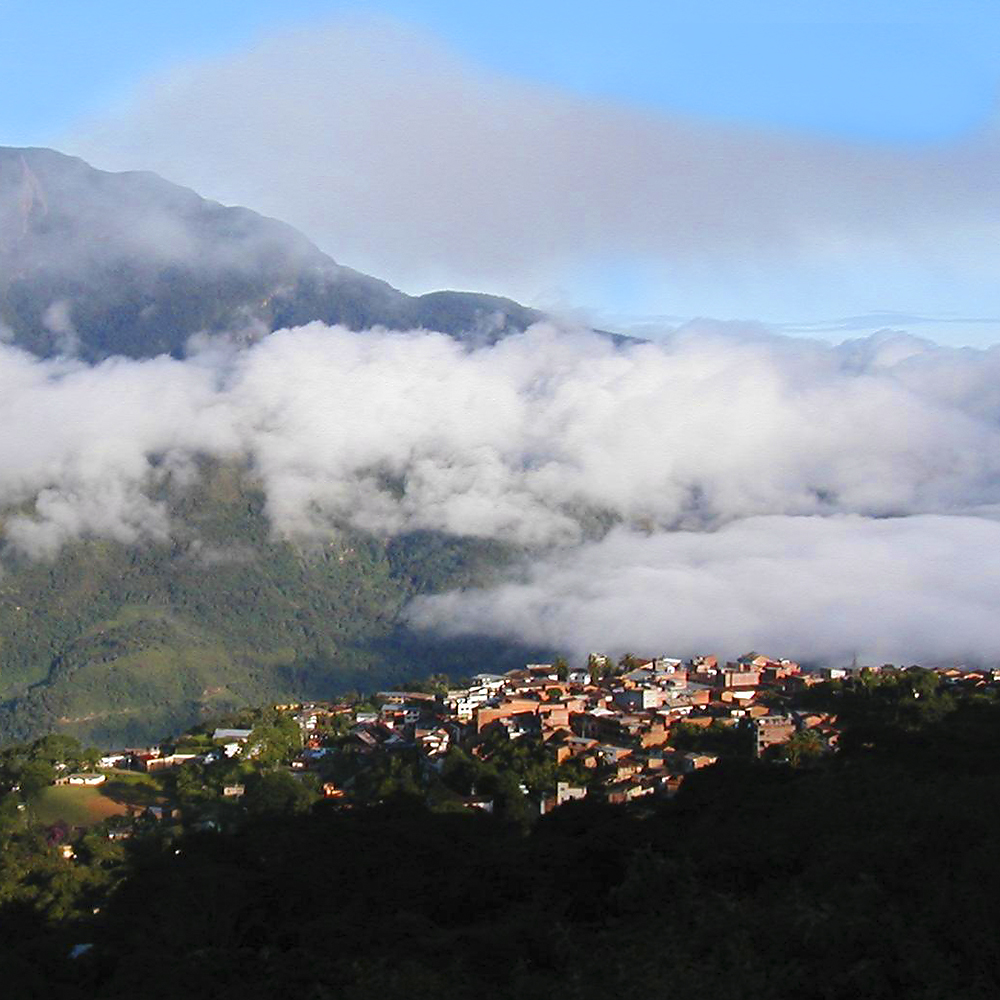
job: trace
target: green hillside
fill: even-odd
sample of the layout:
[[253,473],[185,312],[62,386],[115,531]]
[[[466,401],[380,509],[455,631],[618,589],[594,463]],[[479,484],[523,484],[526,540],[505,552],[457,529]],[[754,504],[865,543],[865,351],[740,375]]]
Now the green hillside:
[[299,545],[272,538],[261,491],[247,473],[232,466],[210,464],[196,485],[167,496],[180,536],[170,543],[129,546],[106,540],[83,540],[66,546],[54,562],[32,562],[0,547],[0,741],[23,739],[54,728],[106,746],[159,737],[208,713],[283,698],[328,696],[355,687],[366,689],[427,671],[516,662],[524,653],[481,643],[437,643],[409,632],[399,621],[400,610],[415,593],[487,581],[514,555],[499,544],[422,532],[385,540],[340,527],[326,538]]

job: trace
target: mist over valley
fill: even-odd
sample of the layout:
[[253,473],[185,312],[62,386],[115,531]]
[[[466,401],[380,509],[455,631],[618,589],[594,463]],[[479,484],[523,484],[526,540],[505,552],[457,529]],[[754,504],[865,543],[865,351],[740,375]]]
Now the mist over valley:
[[611,336],[497,297],[448,292],[412,297],[332,261],[292,228],[242,209],[222,207],[150,174],[109,174],[49,150],[0,150],[0,376],[3,635],[0,694],[12,732],[54,725],[113,735],[180,721],[214,705],[371,683],[432,663],[444,643],[555,651],[580,658],[596,648],[622,651],[637,644],[678,655],[767,647],[815,664],[845,660],[988,664],[1000,657],[1000,632],[988,610],[1000,597],[1000,577],[981,555],[1000,540],[1000,356],[995,349],[954,349],[892,330],[838,344],[781,335],[757,324],[695,321],[642,340]]

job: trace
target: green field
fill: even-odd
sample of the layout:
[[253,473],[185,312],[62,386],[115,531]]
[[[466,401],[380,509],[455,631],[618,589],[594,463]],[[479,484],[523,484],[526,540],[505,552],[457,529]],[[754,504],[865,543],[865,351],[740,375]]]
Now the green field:
[[147,775],[124,772],[108,772],[108,780],[99,786],[77,786],[63,785],[44,788],[31,799],[30,806],[33,819],[40,824],[49,825],[61,822],[71,826],[91,826],[112,816],[126,814],[131,808],[140,810],[151,804],[163,802],[162,787],[156,779]]

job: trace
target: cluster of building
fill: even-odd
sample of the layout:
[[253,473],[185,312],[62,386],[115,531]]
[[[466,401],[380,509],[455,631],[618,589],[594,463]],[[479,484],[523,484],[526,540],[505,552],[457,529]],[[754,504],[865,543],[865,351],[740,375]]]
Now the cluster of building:
[[[440,768],[451,746],[461,746],[483,756],[500,741],[528,738],[541,742],[557,764],[575,760],[594,777],[584,784],[560,783],[537,803],[543,813],[567,801],[598,792],[610,802],[624,802],[648,795],[673,795],[688,773],[716,762],[717,754],[675,748],[670,737],[680,723],[696,727],[739,727],[752,733],[753,752],[762,755],[804,729],[813,730],[826,748],[834,749],[838,735],[835,719],[823,714],[788,711],[776,708],[800,687],[841,675],[835,670],[804,674],[796,663],[752,653],[720,665],[715,657],[632,659],[617,670],[604,656],[592,655],[587,669],[569,669],[551,664],[533,664],[502,674],[476,674],[469,685],[436,695],[419,692],[385,691],[375,697],[377,709],[353,713],[350,738],[362,754],[416,749],[429,767]],[[320,731],[324,715],[349,711],[346,706],[301,706],[299,716],[306,735],[307,753],[323,746]]]
[[[721,665],[716,657],[631,659],[617,669],[604,656],[592,655],[586,669],[569,669],[551,664],[530,664],[503,674],[476,674],[469,685],[433,695],[420,692],[386,691],[376,697],[377,710],[354,712],[350,736],[362,753],[391,752],[415,748],[429,767],[439,769],[450,747],[460,746],[482,756],[499,741],[531,738],[542,743],[557,765],[575,759],[594,777],[585,783],[558,782],[554,791],[537,802],[543,814],[563,803],[596,792],[612,803],[626,802],[646,795],[674,795],[687,774],[717,762],[718,754],[674,747],[673,739],[682,723],[690,746],[691,727],[741,730],[756,757],[765,757],[800,733],[809,732],[811,745],[823,752],[834,752],[839,738],[837,719],[829,713],[793,709],[797,694],[814,684],[847,678],[856,668],[827,668],[805,672],[797,663],[752,652]],[[325,712],[346,713],[348,706],[306,706],[299,712],[308,747],[321,748],[322,740],[314,734]],[[936,671],[946,683],[973,687],[1000,683],[1000,671],[981,673],[946,669]],[[340,790],[327,785],[327,794],[340,794]],[[488,808],[480,799],[468,804]]]
[[[303,750],[286,764],[295,772],[322,768],[322,758],[347,746],[363,760],[368,755],[415,751],[425,768],[440,772],[451,747],[459,747],[486,760],[503,743],[527,738],[544,749],[555,765],[576,761],[576,782],[560,781],[534,799],[543,814],[566,802],[596,794],[614,804],[652,795],[673,795],[689,773],[716,763],[719,754],[691,748],[723,742],[727,731],[744,736],[729,743],[763,758],[801,733],[809,733],[812,748],[833,753],[840,737],[836,718],[829,713],[795,709],[798,694],[816,683],[847,678],[855,667],[803,671],[797,663],[752,652],[721,665],[715,656],[630,658],[616,666],[603,656],[591,655],[587,669],[570,669],[561,664],[530,664],[503,674],[479,673],[465,686],[438,692],[383,691],[363,707],[346,703],[316,703],[273,706],[291,716],[301,728]],[[125,750],[100,759],[100,767],[155,771],[188,763],[255,756],[251,729],[217,729],[212,735],[213,749],[202,754],[166,752],[155,746]],[[935,672],[947,684],[982,688],[1000,683],[1000,671],[981,673],[944,668]],[[102,773],[62,775],[58,783],[96,784]],[[327,797],[341,797],[345,789],[327,780],[322,787]],[[470,795],[468,806],[491,810],[490,800]],[[242,784],[224,788],[225,798],[242,797]],[[715,740],[697,739],[697,728],[709,729]]]

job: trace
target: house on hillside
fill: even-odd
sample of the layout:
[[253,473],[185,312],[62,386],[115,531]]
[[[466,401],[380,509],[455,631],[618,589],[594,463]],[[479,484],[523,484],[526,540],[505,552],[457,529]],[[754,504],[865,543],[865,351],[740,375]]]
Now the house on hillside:
[[198,759],[200,755],[192,753],[176,753],[168,755],[146,760],[144,769],[148,772],[154,772],[167,769],[174,768],[193,760]]
[[681,759],[681,771],[688,773],[714,764],[718,761],[718,756],[713,754],[694,752],[686,752]]
[[93,772],[82,773],[82,772],[59,776],[53,784],[60,785],[93,786],[102,784],[107,780],[107,776],[103,773]]
[[216,728],[213,733],[212,738],[213,742],[229,741],[245,742],[250,736],[253,730],[249,729],[221,728]]
[[539,811],[542,815],[546,815],[567,802],[585,799],[588,793],[587,788],[574,786],[566,782],[557,782],[555,794],[541,797],[539,801]]
[[793,719],[784,715],[765,715],[754,720],[753,725],[755,737],[755,754],[759,759],[769,747],[782,744],[788,741],[796,731],[796,725]]
[[608,785],[605,790],[607,801],[611,804],[623,804],[644,796],[654,794],[654,787],[650,784],[646,784],[634,779],[630,779]]

